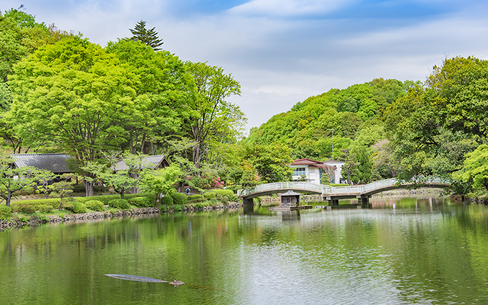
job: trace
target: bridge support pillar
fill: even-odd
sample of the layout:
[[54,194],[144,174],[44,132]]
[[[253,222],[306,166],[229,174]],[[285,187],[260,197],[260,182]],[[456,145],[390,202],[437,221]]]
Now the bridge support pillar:
[[328,201],[328,205],[330,206],[334,206],[339,205],[339,200],[337,199],[335,199],[331,197],[327,197],[326,200]]
[[358,202],[358,203],[361,207],[366,208],[369,206],[369,198],[372,196],[368,196],[362,195],[361,196],[357,196]]
[[253,198],[248,199],[244,198],[243,199],[243,205],[246,206],[251,206],[251,208],[254,204]]

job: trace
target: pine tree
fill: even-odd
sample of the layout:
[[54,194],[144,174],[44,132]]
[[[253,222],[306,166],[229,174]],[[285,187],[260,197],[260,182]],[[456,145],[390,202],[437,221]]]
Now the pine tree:
[[142,20],[136,24],[134,29],[129,29],[133,35],[130,39],[134,41],[139,41],[151,47],[156,51],[161,50],[161,48],[159,48],[163,43],[162,39],[159,39],[158,34],[153,26],[150,30],[146,29],[146,22]]

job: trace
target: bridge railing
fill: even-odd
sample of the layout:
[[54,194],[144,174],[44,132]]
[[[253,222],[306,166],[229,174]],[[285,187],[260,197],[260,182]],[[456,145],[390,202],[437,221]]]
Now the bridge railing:
[[365,185],[357,185],[349,186],[335,187],[331,187],[331,192],[329,193],[341,194],[362,193],[381,188],[395,185],[397,183],[397,179],[393,178],[389,179],[387,179],[373,182]]
[[274,190],[282,190],[280,189],[287,190],[292,189],[311,190],[316,191],[322,193],[326,193],[330,192],[331,187],[326,185],[321,185],[313,184],[305,182],[277,182],[275,183],[271,183],[259,185],[255,186],[255,187],[243,190],[239,195],[244,196],[259,192],[264,192]]
[[[246,196],[254,193],[263,192],[274,190],[287,190],[291,189],[308,190],[313,190],[325,194],[346,194],[363,193],[382,188],[394,186],[397,182],[397,179],[393,178],[373,182],[365,185],[344,186],[336,187],[325,185],[320,185],[303,182],[280,182],[258,185],[252,188],[246,189],[239,193],[240,196]],[[449,181],[440,178],[426,177],[422,177],[411,182],[421,183],[436,183],[449,184]]]

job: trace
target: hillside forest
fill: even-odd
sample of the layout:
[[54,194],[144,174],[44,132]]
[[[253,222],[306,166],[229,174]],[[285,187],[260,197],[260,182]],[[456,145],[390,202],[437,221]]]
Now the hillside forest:
[[74,157],[78,171],[87,188],[87,196],[97,173],[104,172],[92,164],[101,164],[108,170],[110,161],[133,155],[164,155],[176,166],[182,183],[201,188],[224,187],[234,189],[270,182],[291,180],[292,171],[288,166],[294,159],[307,158],[323,161],[329,159],[344,160],[343,177],[350,177],[350,183],[358,184],[394,177],[405,180],[434,176],[452,180],[454,192],[479,194],[488,191],[488,146],[486,133],[488,126],[488,61],[472,57],[457,57],[445,59],[442,65],[434,67],[425,81],[406,81],[378,78],[362,84],[354,84],[344,89],[333,89],[295,104],[289,111],[275,115],[259,127],[252,128],[248,136],[244,136],[245,115],[236,104],[229,103],[227,98],[240,94],[240,83],[228,72],[212,63],[183,61],[164,48],[163,38],[159,38],[154,28],[149,29],[143,20],[127,31],[128,37],[116,38],[103,47],[91,42],[80,33],[68,32],[35,20],[35,16],[11,8],[0,15],[0,133],[3,155],[14,153],[67,153]]

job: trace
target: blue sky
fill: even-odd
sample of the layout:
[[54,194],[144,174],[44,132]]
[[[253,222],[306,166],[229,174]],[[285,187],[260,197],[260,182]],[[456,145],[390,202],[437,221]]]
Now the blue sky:
[[297,102],[335,88],[341,89],[357,83],[363,83],[379,77],[406,80],[425,80],[434,65],[442,64],[442,59],[457,56],[473,56],[488,60],[488,0],[255,0],[251,1],[159,0],[65,0],[61,1],[23,0],[17,1],[3,0],[0,7],[2,11],[24,5],[24,10],[47,24],[55,23],[60,29],[80,32],[92,42],[105,46],[107,42],[128,36],[137,21],[144,19],[149,27],[155,27],[164,42],[163,48],[179,56],[182,60],[205,61],[212,65],[221,66],[241,83],[242,93],[240,97],[232,97],[231,101],[240,106],[248,118],[247,129],[260,125],[276,114],[287,111]]

